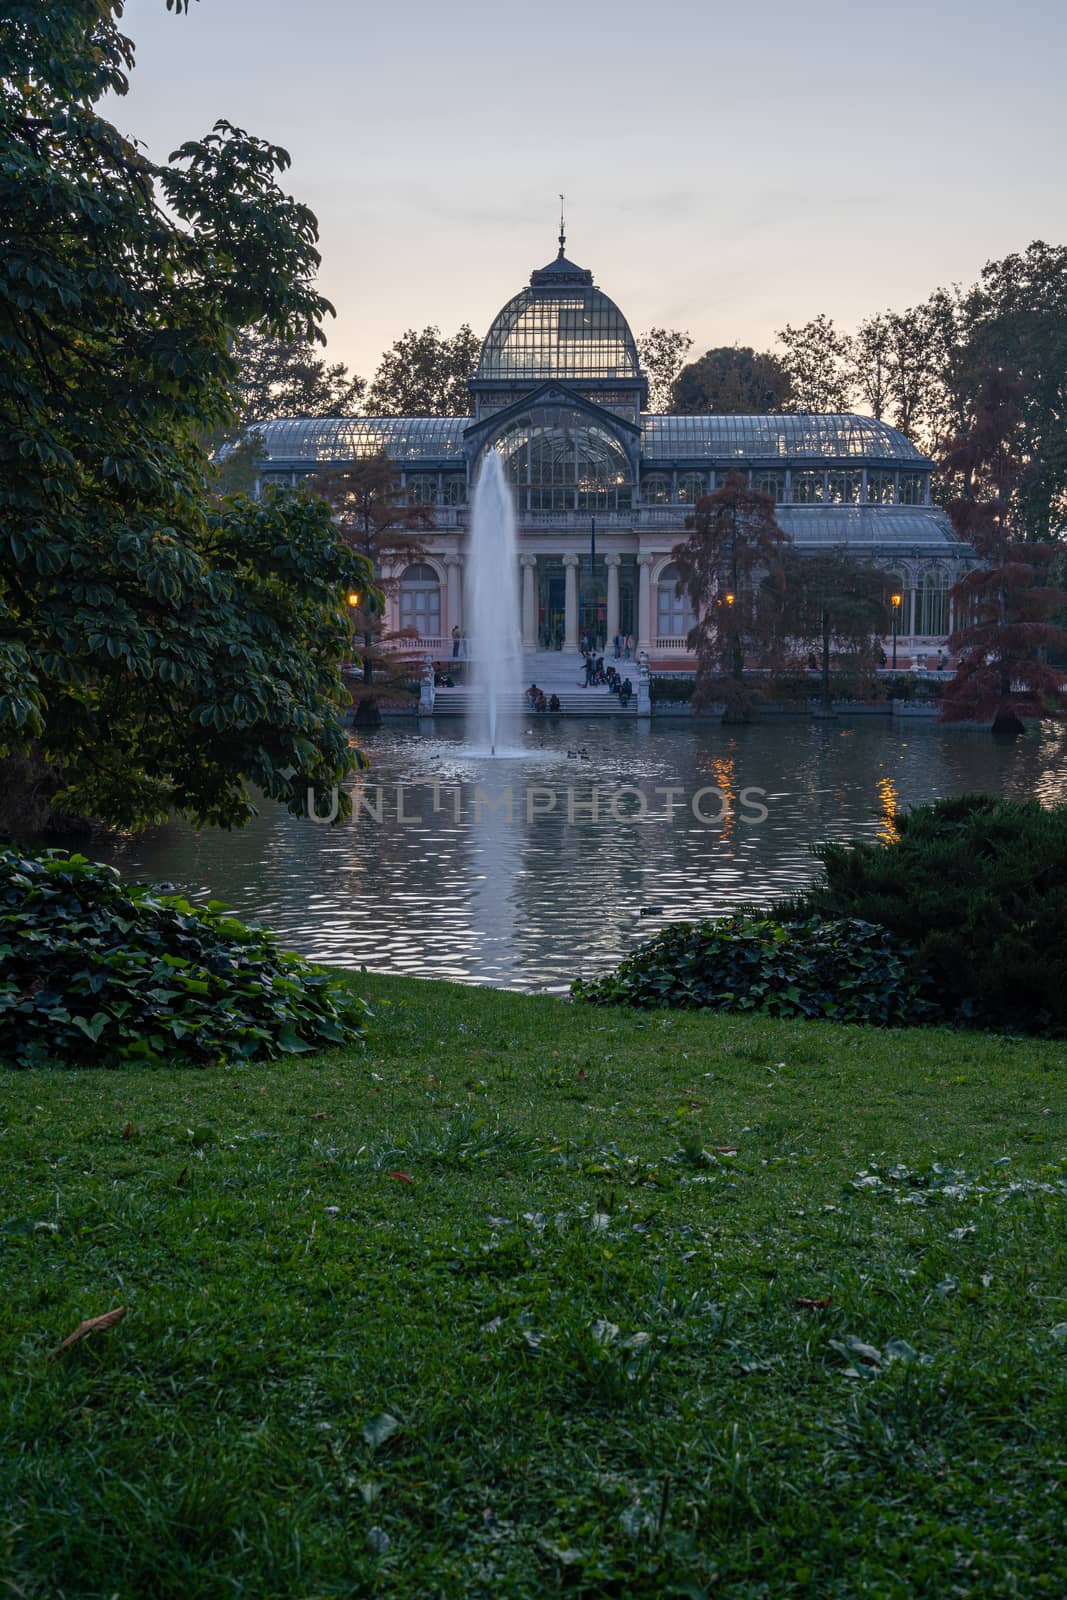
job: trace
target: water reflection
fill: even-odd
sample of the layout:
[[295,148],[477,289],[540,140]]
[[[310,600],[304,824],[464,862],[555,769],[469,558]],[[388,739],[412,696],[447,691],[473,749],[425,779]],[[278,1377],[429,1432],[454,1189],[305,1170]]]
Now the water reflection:
[[[361,803],[352,822],[333,829],[294,819],[267,804],[250,828],[234,835],[171,825],[101,851],[129,877],[177,881],[197,898],[224,898],[242,915],[276,927],[288,945],[321,962],[531,989],[563,989],[573,975],[600,973],[667,920],[725,913],[740,905],[783,897],[809,880],[815,867],[810,846],[825,838],[890,838],[900,809],[932,796],[978,790],[1067,801],[1067,733],[1050,728],[1005,746],[980,733],[797,721],[734,729],[562,723],[529,726],[514,760],[492,764],[471,757],[458,728],[384,730],[368,742],[373,767],[359,781]],[[760,822],[751,791],[762,789],[766,818]],[[567,757],[584,745],[588,760]]]

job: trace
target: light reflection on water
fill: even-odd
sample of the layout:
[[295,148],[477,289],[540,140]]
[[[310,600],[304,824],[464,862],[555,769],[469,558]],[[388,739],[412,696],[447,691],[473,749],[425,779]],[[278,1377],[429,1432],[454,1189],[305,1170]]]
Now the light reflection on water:
[[[287,945],[321,962],[524,989],[564,989],[574,975],[603,972],[661,925],[787,895],[812,877],[811,844],[827,838],[890,838],[898,810],[934,796],[978,790],[1067,801],[1067,733],[1050,727],[1007,745],[981,733],[858,721],[851,723],[785,721],[735,728],[565,722],[526,728],[525,755],[492,764],[463,749],[461,728],[438,724],[431,735],[389,728],[366,739],[373,766],[363,779],[364,808],[353,822],[333,828],[295,819],[271,804],[241,833],[197,832],[179,823],[100,849],[129,879],[172,880],[196,898],[222,898],[240,915],[275,927]],[[730,814],[708,826],[695,820],[691,798],[711,786],[732,797]],[[745,789],[765,790],[766,820],[758,824],[742,802]],[[622,821],[605,814],[613,794],[625,786],[643,795],[647,816],[628,816],[640,803],[633,792],[615,800]],[[703,813],[715,818],[722,803],[706,797]],[[600,819],[590,817],[594,788],[599,790]],[[656,790],[681,790],[672,801]],[[514,813],[505,815],[510,786]]]

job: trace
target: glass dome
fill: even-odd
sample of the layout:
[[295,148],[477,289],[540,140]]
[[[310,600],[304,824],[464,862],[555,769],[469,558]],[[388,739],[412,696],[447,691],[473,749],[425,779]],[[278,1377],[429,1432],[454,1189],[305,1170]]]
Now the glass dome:
[[562,254],[554,263],[532,274],[530,285],[514,296],[497,315],[483,344],[476,376],[478,380],[547,380],[592,381],[634,379],[641,377],[635,341],[625,318],[613,301],[594,286],[591,273],[572,264]]

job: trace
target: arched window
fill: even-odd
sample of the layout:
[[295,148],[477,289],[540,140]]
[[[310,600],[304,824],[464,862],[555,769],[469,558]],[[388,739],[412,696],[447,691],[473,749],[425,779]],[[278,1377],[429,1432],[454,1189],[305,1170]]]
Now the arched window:
[[596,511],[629,510],[632,498],[630,465],[624,449],[612,435],[577,412],[548,408],[534,410],[512,424],[497,442],[519,511]]
[[928,479],[928,475],[924,472],[901,471],[899,475],[899,503],[904,504],[925,504]]
[[407,567],[401,576],[399,592],[399,619],[401,628],[415,628],[422,638],[439,637],[441,621],[440,586],[436,571],[426,563],[415,563]]
[[707,493],[707,479],[705,474],[700,472],[686,472],[680,474],[678,480],[678,499],[681,504],[694,504]]
[[942,636],[948,633],[949,604],[947,575],[943,569],[935,567],[926,570],[922,576],[919,591],[919,614],[917,632],[924,636]]
[[820,470],[792,470],[792,498],[794,503],[809,503],[822,502],[826,497],[825,473]]
[[652,472],[643,475],[641,482],[641,493],[642,503],[646,505],[654,505],[671,504],[671,478],[669,474]]
[[785,472],[778,470],[754,470],[752,476],[752,487],[755,491],[769,495],[777,502],[785,501]]
[[405,486],[409,504],[431,505],[436,503],[438,495],[438,478],[436,473],[406,473]]
[[833,503],[854,503],[860,501],[861,481],[861,474],[859,470],[834,470],[827,474],[827,499]]
[[675,564],[670,564],[660,572],[657,589],[657,638],[684,638],[693,627],[695,619],[688,594],[684,591],[680,596],[677,592],[678,572]]
[[443,483],[443,498],[445,506],[452,506],[465,504],[467,499],[467,485],[466,476],[459,474],[446,474]]

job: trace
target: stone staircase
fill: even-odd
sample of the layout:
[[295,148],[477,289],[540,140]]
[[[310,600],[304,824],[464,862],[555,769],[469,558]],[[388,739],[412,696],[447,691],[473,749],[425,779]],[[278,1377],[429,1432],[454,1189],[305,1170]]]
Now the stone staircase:
[[[632,717],[637,715],[636,692],[626,707],[621,705],[617,696],[609,694],[604,688],[586,691],[561,692],[539,684],[545,689],[546,699],[556,692],[560,702],[559,715],[574,716],[613,716]],[[435,693],[434,715],[449,716],[464,716],[477,705],[477,698],[471,691],[461,688],[448,689],[438,688]],[[503,698],[499,706],[504,714],[536,715],[523,696]]]
[[[535,715],[525,698],[525,691],[535,682],[548,699],[555,693],[560,701],[560,716],[610,716],[635,717],[637,713],[637,667],[634,661],[614,663],[606,656],[606,664],[614,664],[623,677],[630,676],[635,690],[627,707],[622,706],[617,695],[611,694],[606,687],[582,688],[583,665],[579,654],[550,651],[525,654],[523,660],[522,675],[523,693],[517,697],[505,697],[500,708],[507,714],[517,713]],[[458,686],[452,689],[438,688],[435,692],[434,715],[463,716],[476,705],[476,696],[469,688]]]

